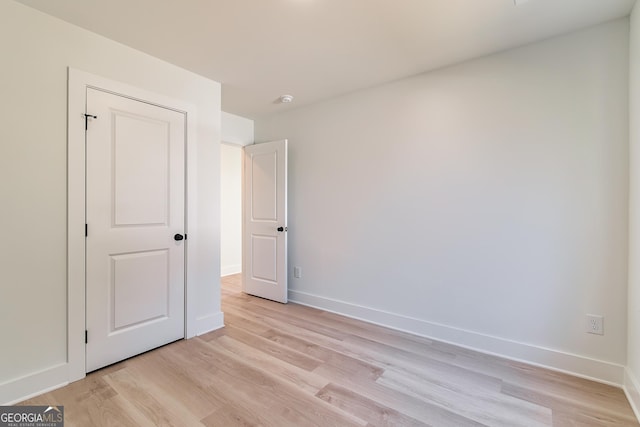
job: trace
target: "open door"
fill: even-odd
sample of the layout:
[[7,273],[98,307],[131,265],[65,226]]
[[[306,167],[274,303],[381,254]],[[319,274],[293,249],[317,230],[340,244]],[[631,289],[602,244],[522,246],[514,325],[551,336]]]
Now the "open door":
[[287,303],[287,140],[276,141],[252,145],[244,147],[244,211],[243,244],[243,292],[283,303]]

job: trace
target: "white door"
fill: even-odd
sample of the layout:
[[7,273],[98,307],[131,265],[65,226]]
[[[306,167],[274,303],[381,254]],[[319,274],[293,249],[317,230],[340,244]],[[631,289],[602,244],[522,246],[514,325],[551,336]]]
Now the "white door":
[[243,292],[283,303],[287,303],[287,140],[252,145],[245,147],[244,166],[244,195]]
[[86,323],[87,327],[86,368],[89,372],[184,337],[184,266],[185,198],[185,117],[182,113],[98,90],[88,88],[86,110],[89,116],[86,134],[86,212],[87,224],[86,257]]

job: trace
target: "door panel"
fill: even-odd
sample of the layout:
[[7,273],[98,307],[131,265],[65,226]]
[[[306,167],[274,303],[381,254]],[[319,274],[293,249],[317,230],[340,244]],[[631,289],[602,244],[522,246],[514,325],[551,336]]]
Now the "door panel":
[[254,279],[269,282],[273,285],[277,285],[278,276],[277,275],[277,264],[278,260],[277,251],[277,236],[267,236],[253,235],[251,244],[253,264],[252,272],[252,276]]
[[[167,224],[168,218],[170,185],[168,173],[168,164],[170,143],[169,138],[169,123],[162,121],[153,121],[143,116],[135,116],[121,112],[113,112],[114,130],[114,155],[113,168],[114,184],[112,189],[114,193],[114,225],[136,225]],[[139,173],[143,167],[144,174]]]
[[277,180],[276,182],[278,164],[277,151],[271,151],[264,153],[259,153],[251,155],[250,159],[251,163],[250,168],[252,172],[250,177],[251,197],[251,217],[252,221],[277,222],[278,218],[277,206],[278,202],[277,193]]
[[88,335],[86,350],[88,372],[184,337],[184,241],[175,241],[173,235],[184,233],[184,186],[185,114],[95,89],[87,89],[87,113],[98,116],[89,123],[87,133],[87,216],[88,232],[86,249],[87,275],[86,288],[87,304],[86,319]]
[[287,140],[252,145],[245,147],[245,179],[243,263],[243,292],[284,303],[287,301]]
[[[110,311],[113,315],[113,320],[109,333],[155,320],[166,318],[169,313],[168,307],[169,297],[169,259],[167,249],[129,254],[111,255],[112,267],[111,276],[112,282],[110,303],[111,303]],[[144,305],[138,302],[144,300]]]

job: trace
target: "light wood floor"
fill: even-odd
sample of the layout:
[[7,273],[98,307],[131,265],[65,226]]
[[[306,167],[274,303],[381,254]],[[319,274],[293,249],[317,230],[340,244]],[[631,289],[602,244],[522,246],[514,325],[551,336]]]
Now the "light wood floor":
[[616,388],[462,349],[294,304],[283,305],[241,294],[238,275],[223,279],[223,305],[226,327],[198,338],[177,342],[90,374],[84,380],[29,400],[23,404],[65,405],[66,426],[270,426],[482,426],[638,426],[623,392]]

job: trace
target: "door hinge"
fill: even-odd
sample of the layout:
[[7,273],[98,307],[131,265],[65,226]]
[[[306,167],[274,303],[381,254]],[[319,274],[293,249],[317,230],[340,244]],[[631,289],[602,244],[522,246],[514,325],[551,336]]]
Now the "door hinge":
[[85,130],[88,130],[88,122],[89,118],[96,119],[97,119],[97,116],[95,115],[88,114],[84,114],[85,120]]
[[85,224],[85,237],[88,237],[88,224]]
[[88,330],[85,330],[85,344],[89,343],[88,342]]

